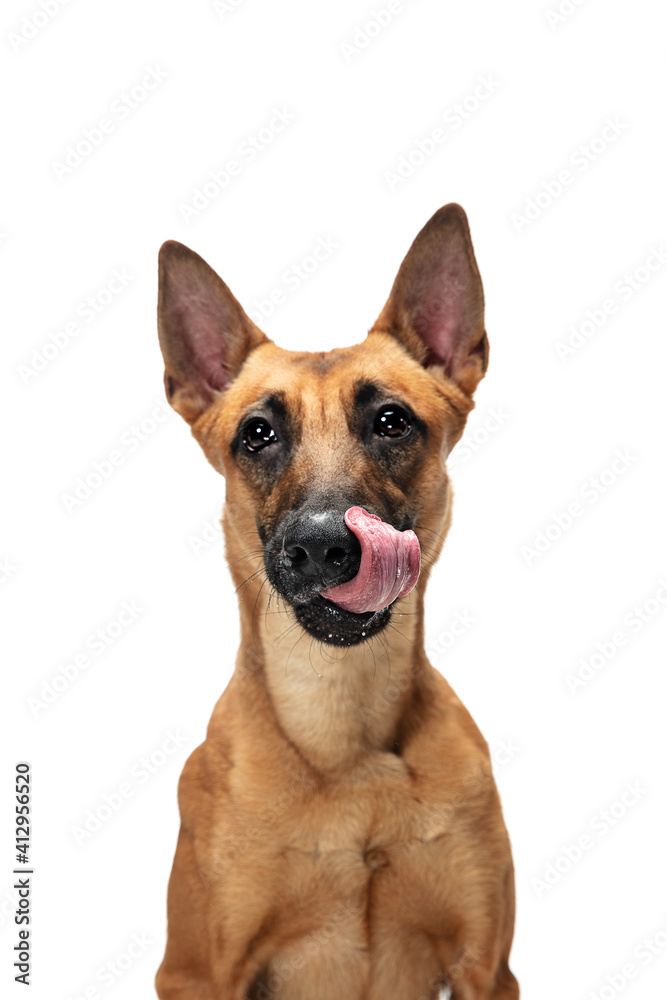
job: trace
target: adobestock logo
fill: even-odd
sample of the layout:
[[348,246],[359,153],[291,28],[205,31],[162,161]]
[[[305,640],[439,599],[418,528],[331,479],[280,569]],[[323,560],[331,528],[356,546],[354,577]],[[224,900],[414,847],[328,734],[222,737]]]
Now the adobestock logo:
[[431,663],[437,663],[478,620],[478,619],[465,609],[463,612],[456,612],[449,622],[446,628],[441,631],[435,639],[429,639],[425,645],[425,652]]
[[227,13],[232,13],[245,3],[245,0],[213,0],[212,6],[219,18],[223,18]]
[[67,350],[73,341],[110,306],[129,284],[134,280],[134,276],[124,267],[113,269],[105,283],[93,293],[85,297],[75,306],[74,317],[49,334],[47,340],[38,347],[32,347],[30,359],[18,365],[17,370],[24,385],[28,385],[35,377],[44,371]]
[[238,144],[236,156],[227,160],[220,168],[208,171],[208,176],[198,187],[194,188],[189,201],[179,203],[178,209],[182,219],[187,223],[196,218],[231,185],[233,179],[237,177],[287,129],[290,124],[296,120],[296,115],[284,107],[274,108],[271,117],[263,127],[247,136]]
[[591,991],[587,994],[586,1000],[615,1000],[633,980],[637,979],[643,969],[652,964],[655,958],[663,956],[667,951],[667,923],[654,930],[635,947],[632,953],[632,959],[627,961],[613,973],[605,975],[604,984]]
[[112,619],[89,633],[83,641],[83,648],[59,666],[48,679],[43,680],[38,690],[27,698],[27,705],[34,716],[38,716],[61,697],[99,657],[109,650],[144,613],[144,609],[134,600],[123,601]]
[[113,477],[118,469],[126,465],[127,461],[152,439],[162,426],[173,417],[173,411],[164,400],[157,399],[149,413],[134,423],[121,434],[117,446],[102,457],[93,462],[91,467],[76,478],[70,490],[61,494],[61,500],[66,511],[70,515],[81,508],[90,498],[97,494],[101,487]]
[[323,263],[329,260],[340,247],[340,243],[335,240],[331,235],[325,237],[319,236],[308,254],[282,272],[280,283],[260,298],[253,300],[248,311],[250,318],[260,326],[264,320],[273,314],[276,308],[284,304],[290,295],[296,291],[317,272]]
[[484,415],[476,416],[473,422],[468,425],[460,441],[456,444],[447,460],[447,471],[456,474],[470,462],[493,438],[501,428],[505,426],[510,419],[510,415],[502,403],[488,409]]
[[219,518],[216,520],[206,519],[202,522],[198,533],[188,535],[188,543],[193,554],[198,556],[201,552],[210,548],[214,543],[218,548],[221,544],[223,539],[221,520]]
[[367,50],[372,43],[394,22],[396,16],[404,12],[407,5],[415,1],[413,0],[388,0],[384,7],[377,9],[372,9],[367,20],[355,26],[349,39],[339,43],[339,49],[346,63],[350,64],[354,59]]
[[10,45],[15,52],[22,50],[28,43],[38,36],[43,29],[58,15],[63,6],[68,4],[70,0],[41,0],[31,15],[24,16],[19,27],[14,31],[8,33],[7,37]]
[[552,28],[556,28],[569,19],[587,0],[562,0],[557,6],[546,11],[545,15],[548,23]]
[[190,742],[190,737],[177,731],[169,730],[160,745],[138,760],[130,767],[127,780],[121,781],[112,791],[104,793],[98,803],[87,810],[81,822],[70,827],[70,832],[75,842],[79,847],[86,843],[112,819],[136,793],[144,785],[163,768],[170,758]]
[[575,696],[608,665],[633,637],[643,631],[667,606],[667,578],[663,577],[659,580],[658,585],[651,595],[640,603],[634,605],[622,616],[622,626],[614,630],[610,635],[595,643],[594,650],[579,658],[576,671],[565,673],[565,682],[570,693]]
[[61,159],[52,161],[51,166],[55,177],[60,181],[67,177],[86,160],[90,157],[95,150],[103,145],[109,135],[115,132],[118,124],[128,119],[133,112],[167,79],[168,74],[158,67],[147,67],[141,80],[130,89],[121,93],[111,104],[109,113],[91,127],[86,127],[79,138],[67,146]]
[[132,934],[123,950],[97,968],[95,974],[95,981],[83,989],[68,995],[67,1000],[100,1000],[102,993],[102,989],[110,989],[132,969],[136,962],[144,956],[155,943],[146,932]]
[[587,171],[617,140],[627,130],[629,126],[618,117],[606,117],[604,125],[598,134],[576,148],[568,157],[568,166],[561,169],[555,177],[542,181],[539,190],[525,202],[522,212],[517,211],[511,214],[510,219],[517,234],[521,234],[530,227],[576,182],[577,178]]
[[632,454],[626,449],[618,448],[608,466],[596,475],[592,476],[579,488],[578,495],[581,499],[572,500],[565,509],[552,514],[548,522],[534,533],[530,543],[521,546],[521,553],[527,566],[531,566],[548,552],[558,540],[573,527],[574,523],[582,518],[590,507],[596,504],[638,461],[638,457]]
[[633,810],[637,803],[645,798],[649,791],[638,781],[630,781],[625,783],[622,791],[607,807],[596,812],[589,821],[586,832],[582,833],[575,841],[561,846],[559,855],[546,864],[540,876],[531,879],[531,885],[537,897],[541,898],[561,882],[563,878],[577,866],[591,850],[615,828]]
[[630,271],[626,271],[614,284],[612,290],[613,294],[608,296],[594,307],[586,310],[585,318],[569,327],[567,340],[560,340],[555,343],[556,352],[561,361],[567,362],[587,344],[607,323],[610,318],[619,312],[623,305],[633,298],[667,262],[667,250],[660,246],[651,248],[640,264],[636,266]]
[[390,191],[394,191],[412,177],[417,170],[433,156],[450,137],[460,129],[475,115],[488,99],[500,89],[500,82],[490,74],[479,76],[476,86],[462,98],[443,112],[437,125],[425,136],[415,140],[411,149],[399,156],[392,170],[386,170],[383,175]]
[[10,578],[14,576],[17,571],[17,566],[14,564],[9,556],[0,557],[0,585],[5,584]]

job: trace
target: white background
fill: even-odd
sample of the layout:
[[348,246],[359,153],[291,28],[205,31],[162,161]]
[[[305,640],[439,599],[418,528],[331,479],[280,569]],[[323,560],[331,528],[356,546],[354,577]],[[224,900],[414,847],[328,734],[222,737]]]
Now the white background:
[[[72,0],[47,20],[36,2],[11,0],[2,7],[3,178],[0,217],[4,363],[0,377],[4,437],[0,606],[4,624],[0,890],[2,979],[12,979],[12,793],[14,762],[30,760],[34,774],[33,999],[149,997],[164,943],[166,886],[177,833],[176,786],[181,765],[203,736],[212,706],[228,680],[237,641],[237,608],[215,526],[225,490],[176,414],[165,415],[155,320],[157,249],[166,237],[184,241],[214,265],[250,312],[276,288],[288,293],[263,326],[283,347],[317,349],[360,341],[379,312],[408,244],[435,210],[451,200],[466,207],[485,288],[492,361],[464,440],[452,457],[456,496],[453,528],[427,598],[427,635],[435,660],[471,711],[491,746],[516,862],[518,913],[512,964],[526,999],[659,998],[667,982],[667,945],[664,638],[667,615],[664,467],[665,276],[664,117],[664,35],[649,1],[587,0],[556,21],[556,3],[407,1],[367,43],[358,31],[385,3],[238,0],[233,4]],[[187,222],[181,208],[231,158],[242,162],[242,171]],[[339,245],[298,290],[289,290],[280,276],[310,254],[320,236]],[[124,782],[133,793],[96,833],[77,844],[76,829]],[[64,498],[115,450],[123,463],[69,513]],[[294,118],[251,162],[239,152],[243,142],[269,124],[277,107]],[[114,129],[59,180],[55,165],[106,117]],[[87,644],[96,629],[112,627],[125,601],[142,610],[101,655]],[[627,640],[573,692],[566,681],[620,630]],[[129,112],[117,109],[151,68],[166,77]],[[61,668],[85,652],[90,664],[45,703]],[[588,336],[564,359],[556,349],[589,319]],[[115,269],[132,277],[109,304],[105,291]],[[428,157],[413,152],[438,127],[447,135]],[[453,642],[448,628],[458,613],[475,621]],[[135,934],[148,943],[129,967],[123,958]],[[88,323],[80,305],[91,294],[104,308]],[[589,847],[575,864],[563,855],[583,835]],[[410,177],[391,183],[402,155],[414,162]],[[573,502],[581,513],[562,530],[555,523]],[[160,750],[170,731],[185,737],[172,754]],[[490,97],[474,98],[481,77],[492,81]],[[550,524],[541,555],[527,552]],[[600,311],[607,298],[616,309],[599,326]],[[555,179],[564,169],[572,181],[559,192]],[[74,321],[79,333],[67,341],[61,332]],[[639,789],[619,806],[627,782]],[[153,754],[152,776],[138,777]]]

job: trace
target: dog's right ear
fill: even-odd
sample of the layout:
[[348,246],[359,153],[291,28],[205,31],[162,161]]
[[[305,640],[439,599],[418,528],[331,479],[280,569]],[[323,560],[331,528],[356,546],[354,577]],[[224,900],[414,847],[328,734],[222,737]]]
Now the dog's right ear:
[[237,374],[249,353],[268,339],[247,315],[226,285],[201,257],[180,243],[168,240],[161,248],[159,256],[158,328],[160,344],[165,364],[165,390],[172,407],[191,425],[230,384]]

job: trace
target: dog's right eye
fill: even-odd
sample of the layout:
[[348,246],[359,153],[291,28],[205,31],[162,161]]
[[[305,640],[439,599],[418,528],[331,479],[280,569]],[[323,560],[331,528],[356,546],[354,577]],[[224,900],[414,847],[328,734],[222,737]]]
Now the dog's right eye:
[[244,428],[242,434],[242,440],[245,450],[251,453],[255,453],[272,444],[277,442],[277,437],[272,427],[265,419],[259,418],[254,418],[247,423]]

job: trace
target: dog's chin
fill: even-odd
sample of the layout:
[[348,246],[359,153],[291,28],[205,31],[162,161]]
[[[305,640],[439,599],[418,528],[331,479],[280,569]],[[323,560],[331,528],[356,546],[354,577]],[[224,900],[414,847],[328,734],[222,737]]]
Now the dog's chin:
[[338,647],[346,647],[358,645],[381,633],[389,624],[391,617],[391,606],[380,611],[357,614],[344,610],[319,594],[311,600],[304,603],[292,604],[292,610],[299,625],[310,635],[322,643]]

